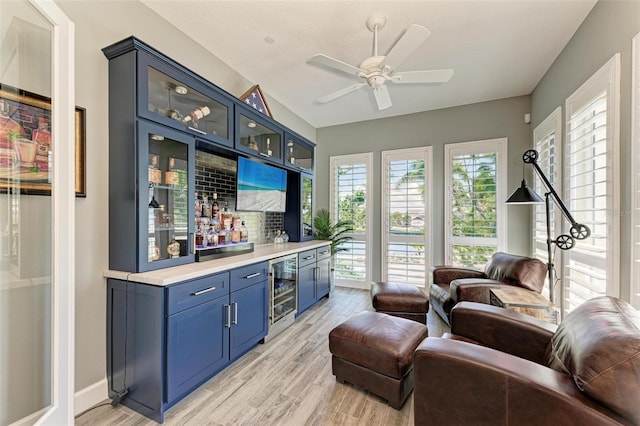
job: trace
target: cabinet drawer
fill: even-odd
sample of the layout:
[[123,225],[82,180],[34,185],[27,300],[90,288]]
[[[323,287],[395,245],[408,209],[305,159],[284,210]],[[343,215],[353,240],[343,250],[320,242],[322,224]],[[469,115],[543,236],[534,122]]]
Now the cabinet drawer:
[[321,260],[326,258],[331,257],[331,251],[330,246],[325,246],[316,249],[317,253],[317,260]]
[[231,292],[239,290],[246,287],[268,279],[268,262],[262,262],[232,270],[230,273],[230,284]]
[[316,249],[313,249],[305,251],[299,253],[299,267],[303,267],[316,262],[317,256]]
[[200,304],[229,294],[229,274],[225,272],[189,281],[172,286],[168,288],[168,316],[173,314]]

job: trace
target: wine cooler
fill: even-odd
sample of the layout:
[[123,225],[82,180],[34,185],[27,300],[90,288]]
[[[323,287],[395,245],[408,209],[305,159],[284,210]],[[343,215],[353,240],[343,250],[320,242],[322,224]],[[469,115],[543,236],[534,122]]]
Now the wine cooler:
[[269,263],[270,268],[269,273],[269,323],[268,334],[265,338],[266,341],[272,338],[294,323],[296,313],[297,313],[298,286],[297,273],[297,253],[271,260]]

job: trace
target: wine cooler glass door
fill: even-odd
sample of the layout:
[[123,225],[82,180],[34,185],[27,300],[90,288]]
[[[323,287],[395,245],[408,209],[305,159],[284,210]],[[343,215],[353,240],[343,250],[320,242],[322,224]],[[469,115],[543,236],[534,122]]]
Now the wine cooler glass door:
[[271,272],[272,276],[271,297],[270,325],[276,324],[291,314],[295,315],[297,311],[297,256],[294,255],[283,258],[281,258],[272,262]]

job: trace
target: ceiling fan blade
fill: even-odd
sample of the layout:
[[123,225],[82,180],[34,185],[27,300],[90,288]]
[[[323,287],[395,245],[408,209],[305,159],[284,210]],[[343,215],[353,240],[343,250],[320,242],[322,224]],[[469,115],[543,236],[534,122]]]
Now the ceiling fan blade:
[[392,70],[399,66],[416,49],[431,35],[430,31],[426,28],[420,25],[412,24],[398,41],[391,49],[380,65],[382,67],[389,66]]
[[411,71],[395,73],[390,79],[392,82],[401,84],[410,83],[443,83],[449,81],[452,77],[454,73],[454,69],[443,69],[441,70],[433,70]]
[[357,77],[359,73],[366,73],[365,71],[359,68],[338,60],[334,58],[321,54],[315,55],[306,62],[319,65],[321,65],[337,70]]
[[318,99],[317,98],[317,102],[326,103],[336,99],[350,93],[355,91],[366,85],[365,83],[359,83],[357,84],[351,85],[330,94],[324,96]]
[[379,110],[383,110],[388,108],[392,106],[392,104],[388,90],[388,89],[384,84],[376,88],[372,88],[377,105]]

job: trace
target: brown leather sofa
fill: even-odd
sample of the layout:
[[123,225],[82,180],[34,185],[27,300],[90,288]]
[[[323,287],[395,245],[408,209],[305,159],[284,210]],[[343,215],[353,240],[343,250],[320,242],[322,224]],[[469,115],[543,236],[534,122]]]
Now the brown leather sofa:
[[490,289],[508,286],[517,286],[541,293],[547,273],[547,267],[544,263],[537,259],[500,252],[496,252],[492,256],[483,271],[470,268],[450,266],[435,266],[431,268],[433,278],[429,290],[429,298],[431,306],[445,322],[449,323],[449,314],[455,304],[462,301],[469,301],[490,304]]
[[584,425],[640,425],[640,313],[623,300],[610,297],[599,297],[587,301],[570,313],[557,327],[520,313],[493,306],[469,302],[458,303],[451,312],[451,333],[439,338],[427,337],[414,352],[414,408],[416,425]]

